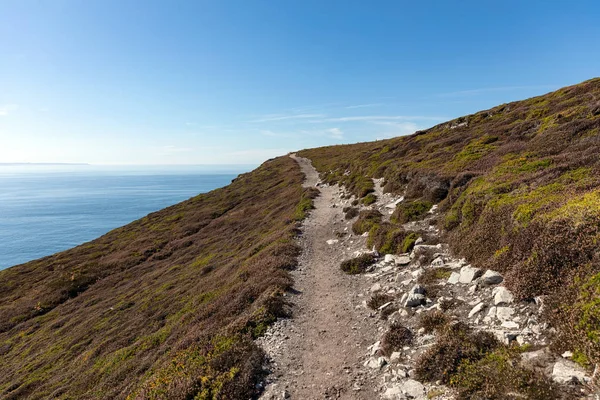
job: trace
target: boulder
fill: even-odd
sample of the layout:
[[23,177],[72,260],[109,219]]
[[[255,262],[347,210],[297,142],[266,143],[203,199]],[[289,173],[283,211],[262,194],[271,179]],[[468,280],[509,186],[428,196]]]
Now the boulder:
[[554,365],[552,372],[552,378],[555,382],[562,383],[569,383],[574,382],[585,383],[590,381],[590,377],[586,373],[585,369],[571,361],[563,359],[559,359]]
[[405,255],[400,255],[402,256],[396,256],[395,259],[395,263],[398,265],[405,265],[409,264],[411,260],[409,256]]
[[503,279],[502,275],[495,271],[491,270],[487,270],[483,275],[481,278],[481,282],[485,285],[493,285],[501,283]]
[[405,394],[404,394],[399,386],[394,385],[394,386],[387,388],[385,392],[383,393],[382,398],[388,400],[406,400],[407,398]]
[[425,399],[425,389],[424,385],[417,381],[413,379],[408,379],[401,383],[400,387],[403,393],[407,394],[410,398],[419,399]]
[[380,284],[379,283],[375,283],[370,289],[370,293],[371,291],[372,293],[380,291],[382,288]]
[[494,296],[494,305],[496,305],[504,303],[509,304],[513,302],[514,300],[514,296],[509,290],[502,286],[503,287],[498,287],[494,289],[492,293]]
[[481,275],[482,271],[478,268],[470,267],[472,266],[468,265],[461,268],[460,273],[459,282],[462,283],[466,284],[470,283]]

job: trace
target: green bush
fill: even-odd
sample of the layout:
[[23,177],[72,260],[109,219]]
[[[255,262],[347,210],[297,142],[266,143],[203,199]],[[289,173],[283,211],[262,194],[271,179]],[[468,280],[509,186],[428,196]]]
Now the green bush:
[[399,203],[394,211],[392,215],[391,220],[396,223],[400,223],[400,224],[418,220],[422,218],[430,210],[433,205],[432,203],[427,201],[421,200],[414,200],[416,201],[405,202]]
[[377,197],[375,194],[371,193],[362,198],[361,202],[365,205],[370,205],[376,202],[377,201]]
[[349,260],[347,260],[342,262],[340,266],[341,270],[348,274],[359,274],[365,272],[367,268],[371,265],[375,263],[376,259],[372,254],[364,254],[360,256]]
[[365,210],[360,212],[358,219],[355,222],[352,227],[353,232],[358,235],[368,232],[376,225],[380,223],[383,216],[379,211],[373,210]]

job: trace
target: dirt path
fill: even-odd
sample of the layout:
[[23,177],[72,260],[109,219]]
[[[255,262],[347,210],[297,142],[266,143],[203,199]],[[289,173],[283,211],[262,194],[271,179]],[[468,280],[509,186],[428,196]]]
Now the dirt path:
[[[271,385],[264,398],[319,399],[329,398],[352,399],[371,399],[375,397],[374,384],[362,364],[365,358],[365,350],[377,335],[377,328],[365,307],[356,307],[363,301],[360,294],[365,283],[358,278],[343,274],[339,268],[340,262],[365,243],[362,239],[337,238],[335,233],[349,229],[349,224],[343,219],[338,186],[321,186],[321,195],[315,201],[315,209],[305,222],[300,242],[303,248],[299,267],[294,273],[296,295],[290,300],[295,304],[294,319],[279,322],[266,338],[264,346],[273,361],[272,369],[275,385]],[[317,173],[308,160],[295,157],[306,176],[305,186],[315,186],[319,180]],[[328,245],[327,240],[340,240]]]

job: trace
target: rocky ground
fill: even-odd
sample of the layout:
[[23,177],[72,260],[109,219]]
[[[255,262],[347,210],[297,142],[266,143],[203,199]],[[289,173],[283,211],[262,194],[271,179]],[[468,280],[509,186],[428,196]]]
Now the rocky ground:
[[[498,339],[506,343],[517,343],[527,349],[522,355],[524,364],[545,374],[558,383],[572,386],[582,394],[575,397],[600,398],[587,394],[586,385],[592,377],[571,360],[570,351],[558,356],[548,350],[548,336],[553,330],[539,319],[544,306],[543,297],[531,302],[518,302],[503,284],[503,278],[498,272],[471,267],[463,260],[452,258],[445,243],[439,243],[439,233],[433,224],[436,218],[436,205],[425,219],[404,225],[405,229],[419,232],[426,236],[426,241],[420,238],[411,253],[397,256],[387,255],[378,258],[378,262],[364,275],[345,275],[339,268],[341,261],[369,251],[365,248],[366,238],[352,234],[351,227],[354,220],[345,220],[342,209],[351,203],[343,188],[320,184],[318,175],[308,160],[296,158],[307,177],[305,185],[319,187],[322,195],[315,200],[315,209],[305,222],[300,240],[303,250],[299,268],[293,272],[296,292],[289,295],[295,317],[278,321],[259,341],[271,360],[269,367],[270,373],[262,399],[324,399],[329,398],[352,399],[454,399],[455,393],[445,386],[419,382],[415,378],[414,364],[416,359],[435,342],[435,336],[421,327],[420,321],[423,315],[452,307],[452,314],[475,329],[493,332]],[[413,337],[412,344],[385,356],[382,348],[381,337],[396,322],[410,329]],[[375,181],[378,202],[368,207],[380,210],[387,218],[404,198],[382,193],[380,182]],[[370,298],[377,297],[388,300],[374,309],[368,306]]]

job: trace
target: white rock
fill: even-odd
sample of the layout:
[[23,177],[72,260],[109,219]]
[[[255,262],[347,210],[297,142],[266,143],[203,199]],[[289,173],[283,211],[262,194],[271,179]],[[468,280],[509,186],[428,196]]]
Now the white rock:
[[398,362],[400,360],[401,354],[400,352],[393,352],[390,357],[390,362]]
[[554,365],[552,375],[553,380],[559,383],[569,383],[574,381],[578,381],[581,383],[585,383],[589,381],[590,377],[586,375],[586,371],[583,368],[571,361],[563,359],[559,359]]
[[419,245],[423,243],[424,241],[425,240],[421,237],[420,237],[415,241],[415,245]]
[[573,357],[573,353],[570,351],[565,351],[562,355],[563,358],[571,358]]
[[379,283],[375,283],[370,289],[370,293],[371,291],[372,293],[380,291],[382,288],[380,284]]
[[340,241],[336,239],[330,239],[325,242],[329,245],[332,245],[337,243]]
[[388,302],[384,304],[377,309],[380,311],[381,311],[389,307],[393,304],[392,302]]
[[513,302],[514,301],[514,297],[512,293],[507,289],[505,287],[501,286],[502,287],[495,287],[492,293],[494,296],[494,304],[497,305],[503,303],[509,304]]
[[519,324],[513,321],[506,321],[502,322],[501,326],[508,329],[517,329],[519,328]]
[[387,363],[385,359],[386,358],[380,357],[376,358],[371,358],[365,362],[365,366],[366,366],[372,369],[381,369]]
[[395,257],[395,261],[397,265],[405,265],[409,264],[411,260],[409,256],[405,255],[400,255],[402,256],[397,256]]
[[469,312],[468,317],[471,318],[476,314],[478,313],[484,308],[485,304],[482,302],[481,302],[478,304]]
[[404,400],[407,398],[406,397],[402,392],[401,388],[397,386],[393,386],[386,389],[386,391],[382,394],[383,399],[390,400]]
[[388,263],[392,263],[395,262],[395,258],[394,255],[390,254],[386,254],[384,257],[384,262]]
[[456,284],[459,282],[460,274],[461,273],[453,272],[452,272],[447,282],[450,284]]
[[416,270],[412,272],[411,271],[411,276],[415,277],[413,278],[418,278],[420,276],[425,272],[423,268],[420,268]]
[[497,307],[496,306],[493,306],[488,310],[487,317],[493,318],[496,317],[497,309]]
[[400,387],[401,387],[402,392],[408,395],[413,398],[420,399],[425,397],[425,389],[424,385],[417,381],[413,379],[408,379],[402,383]]
[[493,285],[501,283],[503,279],[502,275],[495,271],[491,270],[487,270],[483,275],[481,278],[482,283],[486,285]]
[[462,283],[466,284],[470,283],[475,279],[481,275],[481,270],[478,268],[474,268],[469,265],[461,268],[460,273],[459,282]]
[[496,317],[501,321],[507,321],[511,319],[513,314],[514,314],[514,309],[511,307],[503,307],[501,306],[496,308]]

